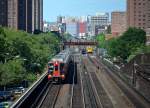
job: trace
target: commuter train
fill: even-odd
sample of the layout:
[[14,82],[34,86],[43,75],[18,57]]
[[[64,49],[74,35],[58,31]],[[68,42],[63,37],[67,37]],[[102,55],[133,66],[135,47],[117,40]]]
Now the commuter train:
[[87,53],[92,54],[93,52],[93,48],[91,47],[87,47],[86,50]]
[[58,54],[48,62],[48,80],[51,80],[53,82],[60,82],[65,80],[68,72],[69,64],[71,62],[71,58],[69,49],[65,49],[67,50],[64,50]]

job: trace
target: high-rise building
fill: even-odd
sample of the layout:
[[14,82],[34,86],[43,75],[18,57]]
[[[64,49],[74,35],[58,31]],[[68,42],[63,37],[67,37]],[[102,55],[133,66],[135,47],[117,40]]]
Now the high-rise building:
[[77,37],[79,33],[78,30],[78,23],[76,22],[68,22],[70,23],[66,23],[66,32],[70,34],[75,37],[76,35]]
[[7,19],[8,23],[8,27],[16,29],[18,29],[18,0],[9,0],[7,1],[8,3],[7,7],[8,17],[8,21]]
[[91,16],[89,14],[87,17],[87,35],[90,36],[91,36],[91,26],[90,22]]
[[43,0],[40,0],[40,30],[43,31]]
[[32,0],[32,14],[33,18],[32,19],[33,25],[32,29],[33,31],[36,30],[41,30],[42,32],[43,28],[43,0]]
[[57,24],[62,23],[62,16],[58,16],[57,19],[57,23],[59,23]]
[[51,26],[50,22],[44,21],[43,28],[43,32],[47,32],[51,31]]
[[145,29],[150,28],[150,0],[127,0],[127,23],[128,27],[135,27],[140,28],[144,30],[147,30]]
[[126,31],[126,25],[127,27],[126,20],[126,12],[122,12],[116,11],[117,12],[112,12],[111,15],[111,31],[113,36],[118,36],[122,34],[122,33]]
[[85,22],[79,22],[79,36],[85,36],[87,32],[87,23]]
[[34,15],[32,10],[33,6],[33,0],[27,0],[26,5],[27,3],[26,10],[26,31],[30,33],[32,33],[34,30],[33,26],[34,28],[32,18],[34,18]]
[[7,0],[1,0],[0,3],[0,26],[7,26]]
[[57,16],[57,24],[59,28],[59,33],[62,34],[66,32],[66,26],[65,17],[63,16]]
[[104,33],[105,32],[109,22],[109,13],[100,13],[96,14],[96,16],[91,16],[90,22],[91,26],[91,31],[92,35],[96,35],[100,33]]
[[[28,5],[28,1],[24,0],[18,0],[18,16],[17,14],[18,20],[18,25],[17,29],[21,30],[28,31],[27,25],[28,23],[28,19],[27,21],[28,15],[28,7],[27,9]],[[32,12],[32,11],[31,10],[31,12]],[[31,16],[32,16],[32,15],[31,14]]]
[[5,25],[11,28],[18,29],[18,30],[22,30],[26,31],[30,33],[34,32],[34,30],[37,30],[42,31],[43,29],[43,0],[1,0],[0,3],[0,25],[5,26]]
[[66,32],[71,34],[73,36],[78,36],[79,32],[78,19],[77,17],[66,17],[65,21],[66,23]]

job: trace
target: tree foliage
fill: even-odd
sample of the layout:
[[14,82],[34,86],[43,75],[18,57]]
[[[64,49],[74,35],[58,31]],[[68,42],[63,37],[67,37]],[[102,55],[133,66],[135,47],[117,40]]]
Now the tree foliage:
[[[36,75],[37,73],[41,73],[45,67],[46,64],[51,57],[58,52],[59,52],[59,45],[60,41],[59,37],[54,34],[50,33],[34,35],[21,31],[16,31],[11,29],[5,28],[0,28],[0,85],[5,85],[13,83],[17,83],[25,79],[29,79],[32,80],[36,78],[34,76],[32,77],[31,75]],[[25,77],[25,76],[29,76],[29,78]]]
[[124,60],[125,60],[134,52],[140,47],[144,45],[145,45],[146,39],[146,34],[143,30],[135,28],[129,28],[123,35],[118,38],[109,40],[108,42],[107,49],[109,54],[113,57],[120,57]]
[[98,45],[100,48],[104,48],[105,46],[105,35],[104,34],[100,34],[96,36],[96,40],[98,41]]
[[72,35],[68,33],[64,33],[63,38],[65,39],[63,40],[68,40],[72,39]]
[[3,29],[0,27],[0,59],[3,63],[5,60],[4,59],[6,55],[7,49],[6,35]]
[[141,45],[140,48],[139,46],[135,52],[131,52],[133,53],[128,57],[127,61],[129,62],[131,60],[137,55],[139,54],[150,53],[150,46]]
[[25,70],[22,65],[23,62],[20,60],[12,60],[8,61],[8,62],[4,64],[0,64],[0,85],[6,85],[20,82],[22,79],[25,79]]

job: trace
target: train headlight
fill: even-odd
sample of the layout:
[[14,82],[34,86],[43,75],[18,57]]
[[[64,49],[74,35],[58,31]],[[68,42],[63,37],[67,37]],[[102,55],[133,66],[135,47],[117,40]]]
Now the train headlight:
[[62,79],[65,79],[65,75],[61,75]]
[[48,79],[51,79],[52,77],[52,75],[48,75]]

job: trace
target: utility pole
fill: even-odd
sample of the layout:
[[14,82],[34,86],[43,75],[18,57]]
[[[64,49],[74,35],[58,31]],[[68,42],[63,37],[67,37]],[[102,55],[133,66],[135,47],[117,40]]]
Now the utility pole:
[[133,86],[136,87],[136,72],[137,74],[136,66],[137,66],[139,65],[135,62],[137,61],[134,61],[132,74],[132,79],[133,77],[132,82]]

